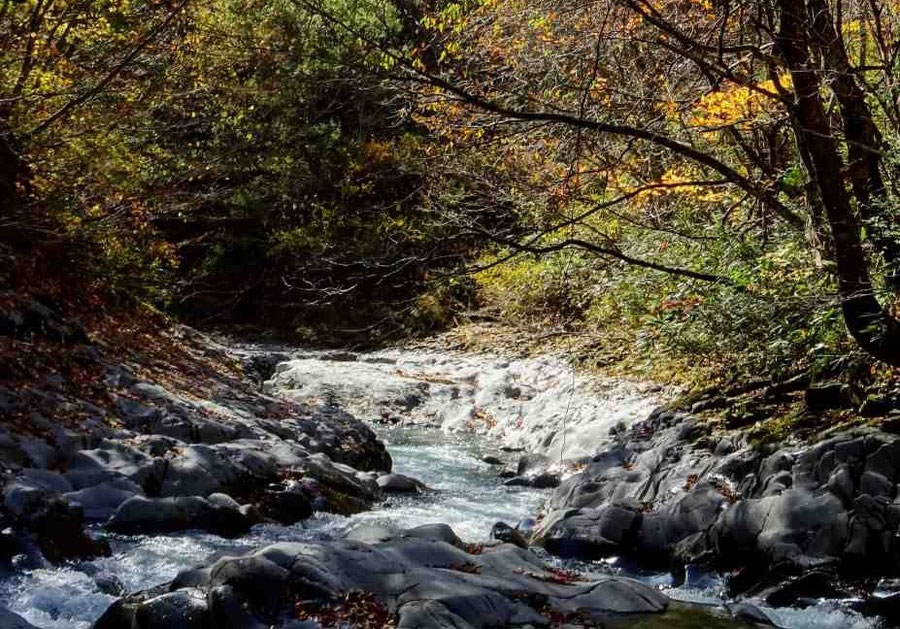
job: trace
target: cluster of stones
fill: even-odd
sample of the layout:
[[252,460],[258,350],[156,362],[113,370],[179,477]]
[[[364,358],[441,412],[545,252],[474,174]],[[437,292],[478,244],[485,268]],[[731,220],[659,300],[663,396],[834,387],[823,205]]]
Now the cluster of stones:
[[584,462],[584,468],[564,479],[546,504],[546,512],[534,532],[532,541],[560,556],[586,558],[621,555],[637,558],[643,565],[671,569],[679,581],[694,568],[730,573],[730,593],[761,596],[773,604],[805,604],[821,597],[851,596],[839,584],[855,577],[895,577],[900,569],[900,438],[865,427],[835,434],[809,447],[760,449],[749,446],[741,434],[715,436],[709,427],[686,414],[659,409],[646,421],[618,432],[618,444]]

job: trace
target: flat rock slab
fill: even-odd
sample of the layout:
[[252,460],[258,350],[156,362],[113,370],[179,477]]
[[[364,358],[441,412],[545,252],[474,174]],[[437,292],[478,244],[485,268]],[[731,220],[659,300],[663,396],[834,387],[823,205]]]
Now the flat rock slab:
[[135,626],[236,628],[253,626],[292,627],[301,618],[313,617],[317,610],[333,609],[345,603],[351,593],[365,593],[369,605],[390,616],[392,624],[404,628],[420,627],[461,629],[523,625],[545,626],[560,618],[596,624],[630,615],[662,613],[668,608],[668,599],[658,591],[632,579],[608,576],[582,581],[550,571],[532,552],[507,544],[484,548],[480,554],[471,554],[441,538],[457,539],[440,528],[424,536],[415,531],[359,536],[382,541],[367,543],[352,539],[313,543],[276,543],[238,557],[224,557],[207,566],[181,572],[172,583],[118,600],[95,625],[95,629],[130,629]]

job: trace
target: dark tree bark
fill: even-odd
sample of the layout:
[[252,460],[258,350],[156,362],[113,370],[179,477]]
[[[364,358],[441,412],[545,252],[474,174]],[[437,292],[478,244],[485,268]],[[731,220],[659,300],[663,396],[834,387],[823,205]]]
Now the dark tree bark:
[[848,173],[857,208],[862,219],[867,222],[874,243],[883,256],[888,267],[886,281],[896,292],[900,287],[900,243],[886,232],[885,227],[896,220],[897,216],[887,216],[885,205],[885,184],[881,173],[882,137],[873,117],[864,91],[856,79],[841,36],[837,31],[830,7],[826,0],[808,0],[807,9],[812,45],[825,66],[827,82],[838,102],[847,147]]
[[19,203],[17,187],[23,170],[21,157],[14,146],[14,139],[7,125],[0,119],[0,220],[11,217],[15,214]]
[[868,261],[862,246],[859,221],[852,207],[850,195],[844,183],[844,163],[822,100],[819,73],[811,62],[810,9],[805,0],[777,0],[780,17],[780,29],[777,39],[778,49],[791,73],[795,97],[790,112],[799,131],[797,141],[809,157],[810,176],[818,187],[834,243],[842,311],[849,331],[862,348],[878,359],[895,366],[900,365],[900,323],[885,310],[875,296],[868,269]]

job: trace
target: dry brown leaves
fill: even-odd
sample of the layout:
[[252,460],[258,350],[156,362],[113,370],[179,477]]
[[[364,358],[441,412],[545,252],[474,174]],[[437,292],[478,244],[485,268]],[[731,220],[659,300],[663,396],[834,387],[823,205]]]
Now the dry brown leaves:
[[396,616],[370,592],[354,591],[345,594],[335,600],[325,603],[302,601],[295,604],[296,617],[301,620],[311,620],[319,623],[322,627],[333,628],[351,626],[357,629],[379,629],[396,626]]

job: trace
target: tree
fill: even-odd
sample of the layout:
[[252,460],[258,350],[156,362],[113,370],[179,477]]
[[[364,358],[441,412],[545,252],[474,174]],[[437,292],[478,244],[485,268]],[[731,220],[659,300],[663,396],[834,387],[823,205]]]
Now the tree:
[[[65,160],[66,142],[96,132],[92,125],[103,124],[96,115],[99,110],[107,114],[110,106],[121,108],[123,103],[136,100],[140,91],[153,83],[148,79],[154,60],[168,54],[162,41],[173,36],[177,19],[188,4],[188,0],[170,3],[139,2],[102,4],[86,0],[36,0],[25,2],[6,0],[0,6],[0,172],[0,200],[6,231],[12,231],[12,240],[31,239],[35,230],[42,233],[47,229],[47,208],[31,205],[27,193],[33,189],[32,162],[53,165],[42,169],[41,178],[45,185],[62,185],[63,180],[72,179],[71,173],[62,174],[60,182],[51,182],[58,173],[52,169]],[[81,115],[73,122],[76,113]]]
[[[885,196],[880,167],[880,136],[854,72],[845,54],[845,44],[839,37],[829,8],[823,0],[778,0],[780,27],[776,38],[777,52],[790,71],[794,86],[790,112],[795,125],[798,148],[806,156],[808,174],[818,187],[834,243],[842,310],[850,332],[862,348],[877,358],[895,366],[900,365],[900,323],[877,300],[869,273],[869,263],[862,246],[860,218],[869,213],[875,198]],[[832,124],[822,101],[822,75],[830,77],[829,86],[841,105],[841,121]],[[897,243],[892,238],[882,239],[882,247],[893,276]],[[850,190],[846,184],[845,165],[837,136],[840,132],[848,149]],[[824,67],[820,70],[813,62],[813,52],[817,52]]]
[[[890,365],[900,365],[900,323],[879,300],[870,269],[884,268],[885,291],[896,290],[899,245],[893,213],[895,176],[885,158],[892,146],[883,137],[898,138],[897,91],[894,77],[898,24],[891,5],[877,1],[777,0],[714,1],[692,0],[604,0],[573,5],[552,0],[502,2],[474,0],[448,3],[424,18],[430,34],[415,49],[391,51],[400,78],[420,85],[419,95],[434,130],[461,142],[460,129],[479,137],[516,124],[537,146],[556,152],[556,162],[569,165],[559,175],[566,199],[518,233],[484,234],[521,252],[544,253],[574,247],[671,273],[722,282],[721,274],[689,269],[690,262],[673,265],[635,258],[620,250],[613,234],[601,232],[590,220],[618,205],[633,204],[650,195],[689,192],[699,204],[713,198],[726,233],[755,229],[761,238],[789,237],[809,224],[808,241],[833,260],[841,308],[848,331],[865,351]],[[840,111],[830,114],[824,101],[830,91]],[[799,164],[807,175],[802,186],[792,180]]]
[[[450,234],[424,205],[440,156],[405,114],[402,96],[372,70],[385,62],[379,49],[356,40],[292,0],[132,1],[99,3],[92,0],[0,0],[0,223],[6,243],[46,245],[51,240],[85,279],[110,295],[151,301],[193,321],[261,321],[287,329],[307,326],[392,329],[418,317],[416,302],[427,274],[460,259],[469,248],[465,240]],[[329,0],[328,7],[375,41],[404,41],[421,29],[414,1],[406,14],[386,4],[377,11],[355,0]]]
[[7,125],[0,121],[0,206],[1,210],[0,217],[7,219],[15,214],[19,195],[17,188],[22,177],[22,165],[19,153],[13,145],[13,136]]

